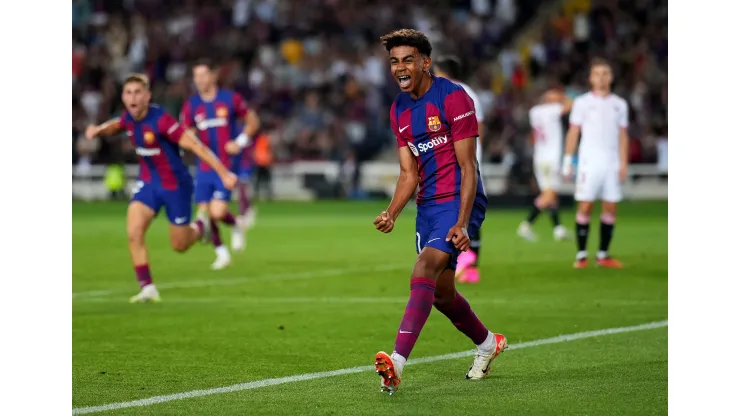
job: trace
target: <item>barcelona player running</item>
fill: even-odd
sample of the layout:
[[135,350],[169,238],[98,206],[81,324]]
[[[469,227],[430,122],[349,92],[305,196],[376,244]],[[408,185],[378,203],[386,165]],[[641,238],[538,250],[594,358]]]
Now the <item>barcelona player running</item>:
[[127,217],[127,229],[129,248],[136,275],[142,291],[131,298],[131,302],[160,301],[160,296],[152,280],[145,238],[147,229],[163,205],[170,223],[170,239],[173,250],[184,253],[199,239],[207,240],[210,236],[209,218],[200,217],[191,224],[193,181],[180,155],[180,148],[189,150],[214,169],[229,190],[236,185],[237,178],[193,134],[184,130],[174,117],[156,105],[150,104],[149,79],[143,75],[132,75],[124,81],[122,99],[126,109],[121,116],[98,126],[88,126],[86,133],[88,140],[100,135],[115,135],[125,130],[133,145],[139,158],[140,168],[139,178],[128,208]]
[[[181,111],[180,120],[185,127],[197,130],[201,141],[206,144],[225,166],[235,172],[239,166],[235,162],[239,159],[251,136],[255,133],[259,125],[259,120],[254,112],[249,111],[243,98],[236,92],[218,88],[214,64],[207,60],[201,60],[193,68],[193,79],[198,93],[190,98],[184,105]],[[244,250],[246,242],[244,221],[240,221],[230,212],[228,204],[231,199],[231,190],[226,188],[220,177],[208,164],[201,160],[198,164],[198,168],[195,183],[195,198],[199,212],[208,212],[212,220],[212,238],[217,257],[211,267],[215,270],[223,269],[231,263],[230,251],[222,243],[220,233],[215,221],[220,221],[233,228],[231,244],[234,251]],[[240,129],[243,123],[247,124],[245,130]]]
[[488,374],[491,361],[507,347],[506,338],[487,329],[475,314],[466,300],[455,288],[455,271],[458,255],[470,248],[470,235],[477,234],[485,217],[487,203],[476,161],[477,122],[473,102],[461,86],[447,79],[430,75],[432,45],[423,33],[412,29],[402,29],[383,36],[381,40],[389,54],[391,71],[402,90],[390,108],[391,126],[397,138],[401,172],[391,204],[374,221],[376,228],[383,233],[391,232],[398,217],[418,186],[416,228],[416,247],[418,256],[410,277],[410,297],[397,333],[393,353],[377,352],[375,359],[376,372],[381,376],[381,391],[393,394],[400,385],[403,368],[431,312],[433,306],[447,317],[457,329],[470,338],[477,347],[476,356],[466,375],[466,379],[481,379]]

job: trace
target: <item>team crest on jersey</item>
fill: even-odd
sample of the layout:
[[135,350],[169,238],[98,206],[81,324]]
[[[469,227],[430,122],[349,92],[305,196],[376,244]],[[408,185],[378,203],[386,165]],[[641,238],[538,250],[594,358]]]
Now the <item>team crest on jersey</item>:
[[144,142],[147,144],[151,144],[155,142],[155,136],[153,132],[147,131],[145,132],[144,133]]
[[221,107],[217,109],[216,114],[218,118],[227,118],[229,112],[227,108]]
[[412,142],[407,142],[407,144],[413,154],[417,157],[419,156],[419,152],[418,150]]
[[428,127],[430,131],[436,131],[440,130],[441,126],[441,122],[438,116],[430,116],[432,117],[428,117]]

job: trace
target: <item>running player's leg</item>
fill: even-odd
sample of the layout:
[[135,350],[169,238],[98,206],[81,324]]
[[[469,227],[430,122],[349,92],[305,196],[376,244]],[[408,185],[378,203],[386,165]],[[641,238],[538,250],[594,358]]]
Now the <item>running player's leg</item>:
[[590,228],[590,218],[594,200],[601,193],[602,176],[598,170],[594,170],[589,172],[581,169],[578,173],[574,198],[577,202],[576,222],[575,229],[577,246],[578,250],[576,255],[575,268],[584,268],[588,266],[588,261],[587,244]]
[[449,262],[449,254],[434,248],[424,248],[425,242],[432,238],[445,240],[446,233],[440,236],[430,237],[431,235],[427,220],[430,216],[424,214],[424,209],[420,207],[417,212],[415,240],[415,245],[418,256],[411,274],[410,289],[410,296],[396,338],[393,353],[389,355],[382,351],[377,354],[375,360],[376,370],[381,377],[381,391],[393,394],[400,384],[400,379],[404,364],[408,358],[433,307],[436,282],[437,277]]
[[[381,377],[381,391],[393,394],[400,384],[403,368],[431,312],[434,302],[436,279],[449,262],[449,254],[435,248],[427,247],[421,250],[411,274],[409,299],[396,336],[393,353],[389,355],[382,351],[376,354],[376,370]],[[417,232],[417,245],[423,235]]]
[[566,228],[561,223],[559,213],[558,192],[560,188],[562,179],[560,174],[561,170],[558,162],[553,162],[553,167],[549,173],[546,186],[543,186],[542,193],[545,200],[545,204],[550,213],[553,229],[553,236],[555,240],[560,241],[567,239],[568,235]]
[[597,262],[600,267],[617,268],[622,268],[622,263],[612,258],[609,254],[609,248],[614,232],[617,208],[617,204],[622,198],[621,185],[619,181],[618,172],[610,172],[605,181],[602,196],[602,205],[600,231],[600,241],[599,250],[597,253]]
[[210,219],[210,204],[215,191],[214,176],[207,172],[199,172],[195,182],[195,190],[194,195],[198,211],[198,217],[207,224],[209,233],[208,237],[213,245],[216,253],[216,259],[212,265],[212,269],[219,269],[224,267],[230,263],[230,255],[227,248],[223,245],[220,236],[220,231],[216,223]]
[[127,210],[127,225],[128,247],[136,276],[141,289],[140,293],[131,298],[130,302],[160,301],[159,295],[153,282],[149,264],[148,251],[145,242],[145,234],[161,206],[151,185],[139,182]]
[[537,237],[532,228],[532,226],[540,214],[542,210],[548,207],[547,195],[545,195],[542,191],[551,187],[549,183],[550,172],[551,168],[550,164],[542,162],[535,162],[534,167],[534,172],[536,180],[541,192],[535,199],[528,215],[525,220],[521,222],[517,230],[517,234],[521,237],[529,241],[536,241]]
[[252,175],[252,169],[244,169],[240,174],[240,180],[237,186],[239,205],[239,216],[238,220],[244,224],[246,228],[250,228],[254,226],[256,211],[252,204],[250,192],[250,182]]
[[[456,261],[459,252],[453,247],[444,247],[439,247],[446,251],[451,248],[450,256],[447,264],[439,276],[436,283],[434,306],[449,319],[456,328],[470,339],[477,347],[477,354],[466,375],[467,379],[479,379],[485,377],[488,373],[491,361],[506,348],[506,338],[500,334],[495,334],[488,330],[476,315],[465,298],[456,290],[453,272],[456,266]],[[474,205],[468,229],[469,235],[478,235],[485,217],[485,209]],[[452,226],[456,220],[457,212],[451,212],[446,216],[452,224],[444,224],[443,227]],[[436,241],[429,244],[435,245]]]
[[[229,209],[229,203],[232,196],[232,192],[226,188],[218,177],[215,181],[215,190],[209,205],[210,215],[214,221],[220,221],[228,226],[232,227],[232,248],[236,251],[244,250],[246,243],[245,227],[243,222],[238,220]],[[225,248],[221,251],[228,252]]]
[[200,240],[207,241],[210,237],[210,221],[205,212],[199,212],[198,218],[194,221],[190,223],[192,216],[192,186],[185,184],[181,184],[178,190],[165,190],[161,191],[161,198],[165,206],[168,219],[170,223],[170,242],[174,251],[182,253],[187,251],[196,242]]

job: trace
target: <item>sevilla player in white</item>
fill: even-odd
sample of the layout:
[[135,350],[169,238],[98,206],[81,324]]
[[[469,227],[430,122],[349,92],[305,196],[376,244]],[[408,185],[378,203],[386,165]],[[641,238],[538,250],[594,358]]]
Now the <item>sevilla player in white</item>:
[[621,182],[626,179],[628,162],[628,105],[624,99],[612,93],[610,87],[613,78],[611,68],[608,62],[602,59],[596,59],[591,63],[589,80],[593,90],[576,98],[570,117],[570,127],[566,137],[565,152],[563,160],[562,172],[565,178],[573,179],[573,167],[572,162],[580,133],[581,139],[578,148],[578,169],[576,181],[575,199],[578,203],[576,219],[576,230],[578,250],[574,268],[584,268],[588,266],[587,245],[591,212],[595,200],[600,199],[602,202],[599,249],[596,257],[597,264],[602,267],[621,268],[622,264],[610,256],[608,251],[613,234],[616,215],[617,204],[622,198]]
[[560,241],[567,238],[567,230],[560,222],[558,207],[558,193],[561,182],[560,177],[560,161],[562,156],[563,140],[562,117],[570,111],[573,102],[565,94],[558,90],[551,89],[544,94],[540,103],[532,108],[529,113],[529,117],[534,145],[534,171],[540,191],[526,220],[521,223],[517,231],[518,235],[530,241],[536,240],[536,235],[532,229],[532,225],[543,209],[547,209],[550,213],[553,225],[553,234],[555,239]]

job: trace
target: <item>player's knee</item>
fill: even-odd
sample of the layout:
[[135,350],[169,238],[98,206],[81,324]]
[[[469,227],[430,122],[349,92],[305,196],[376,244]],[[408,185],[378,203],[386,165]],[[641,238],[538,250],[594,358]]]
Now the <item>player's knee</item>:
[[607,215],[612,217],[616,216],[616,204],[614,203],[608,202],[604,202],[602,205],[602,215]]
[[186,240],[181,238],[178,238],[171,240],[171,246],[174,251],[179,253],[183,253],[187,251],[190,246]]
[[129,227],[127,230],[127,235],[129,244],[133,245],[140,244],[144,244],[144,230],[139,227]]
[[412,278],[421,277],[435,279],[440,272],[438,263],[430,259],[421,256],[418,258],[412,273]]
[[211,218],[215,220],[220,220],[224,218],[226,214],[227,208],[228,207],[223,204],[214,204],[210,206],[209,213]]
[[454,301],[455,295],[455,290],[450,291],[444,290],[436,290],[434,296],[434,304],[435,308],[441,311],[448,310],[452,305]]

